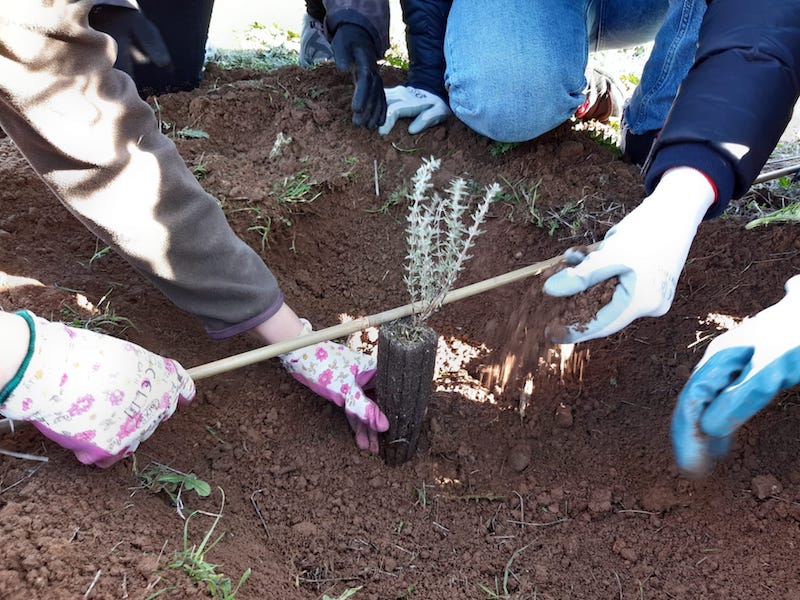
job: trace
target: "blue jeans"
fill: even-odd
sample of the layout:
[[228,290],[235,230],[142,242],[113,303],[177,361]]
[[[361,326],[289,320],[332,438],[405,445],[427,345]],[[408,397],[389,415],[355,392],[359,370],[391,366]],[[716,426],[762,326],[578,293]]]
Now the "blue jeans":
[[446,80],[451,108],[456,116],[476,132],[498,141],[515,142],[533,139],[556,127],[571,117],[582,103],[587,82],[585,76],[589,52],[628,47],[656,40],[639,85],[625,110],[624,118],[628,127],[637,134],[662,127],[680,83],[692,65],[700,25],[706,6],[706,0],[454,0],[449,14],[445,38]]

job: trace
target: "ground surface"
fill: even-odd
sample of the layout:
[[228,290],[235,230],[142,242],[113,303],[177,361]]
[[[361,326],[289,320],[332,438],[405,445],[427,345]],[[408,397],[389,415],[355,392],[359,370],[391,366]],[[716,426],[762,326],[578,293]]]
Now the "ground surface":
[[[543,279],[536,277],[445,306],[430,322],[442,336],[437,385],[417,458],[397,469],[355,449],[344,415],[290,379],[275,360],[199,381],[197,400],[164,424],[136,455],[139,470],[152,461],[198,475],[216,490],[208,499],[182,493],[187,510],[219,511],[222,487],[226,501],[215,534],[226,535],[204,558],[235,582],[248,567],[253,572],[236,597],[246,599],[335,598],[358,587],[354,599],[437,599],[493,597],[528,598],[794,598],[800,589],[797,558],[800,474],[797,395],[786,392],[744,428],[730,457],[705,482],[687,482],[675,470],[667,430],[675,398],[720,322],[709,315],[746,316],[781,298],[783,281],[799,270],[800,241],[790,225],[747,231],[733,218],[703,224],[668,316],[640,321],[609,339],[584,344],[562,373],[548,367],[538,374],[524,415],[519,412],[519,386],[491,390],[481,386],[481,368],[496,361],[485,346],[527,299],[536,298]],[[495,156],[492,144],[453,122],[416,137],[399,129],[384,139],[349,125],[349,82],[330,67],[310,73],[290,67],[272,74],[210,72],[202,90],[159,98],[160,117],[170,133],[189,127],[209,133],[209,139],[176,139],[180,152],[227,211],[231,224],[274,270],[290,303],[319,327],[337,324],[339,314],[367,315],[408,303],[401,266],[405,255],[403,190],[425,156],[443,159],[441,183],[460,175],[481,187],[497,181],[508,194],[494,209],[459,287],[558,255],[569,246],[593,241],[643,196],[639,173],[585,133],[564,128]],[[0,598],[207,598],[208,591],[168,564],[184,542],[184,524],[165,495],[142,489],[130,458],[107,470],[83,467],[68,453],[28,429],[0,438],[2,449],[48,456],[47,463],[0,457]],[[42,282],[0,291],[2,309],[28,308],[48,318],[62,318],[67,307],[84,316],[75,289],[97,305],[105,293],[113,310],[137,326],[115,333],[192,366],[248,350],[249,341],[210,342],[194,319],[179,312],[115,255],[91,259],[102,246],[53,199],[8,140],[0,140],[0,264],[5,272]],[[200,514],[189,521],[187,545],[199,545],[214,519]],[[305,179],[313,202],[286,202],[286,189]],[[279,133],[292,140],[269,158]],[[539,181],[533,212],[525,203]],[[540,343],[540,332],[531,328],[530,344]]]

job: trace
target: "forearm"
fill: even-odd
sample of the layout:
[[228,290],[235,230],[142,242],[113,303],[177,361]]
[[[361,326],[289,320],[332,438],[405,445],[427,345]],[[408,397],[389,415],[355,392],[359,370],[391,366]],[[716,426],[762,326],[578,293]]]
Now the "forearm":
[[279,309],[282,299],[277,283],[258,255],[235,235],[215,200],[200,187],[170,140],[160,132],[151,108],[140,99],[130,78],[113,69],[114,41],[86,26],[86,15],[93,2],[55,1],[51,7],[42,2],[23,3],[0,23],[0,124],[57,196],[90,230],[116,250],[178,306],[198,318],[215,338],[233,335],[257,325]]
[[23,318],[11,313],[0,311],[0,392],[10,382],[18,372],[28,352],[30,340],[30,332],[27,324]]
[[757,4],[742,0],[715,0],[709,7],[703,24],[695,63],[683,83],[664,128],[656,142],[646,174],[646,188],[652,191],[666,169],[680,165],[691,166],[705,172],[714,182],[718,190],[718,200],[708,217],[720,215],[731,198],[740,196],[748,189],[768,158],[789,121],[800,91],[800,0],[766,0]]
[[447,94],[444,81],[446,65],[444,47],[444,40],[449,12],[453,0],[437,0],[432,2],[416,0],[401,0],[403,19],[406,25],[406,38],[409,56],[408,85],[420,89],[433,93],[446,100]]
[[325,22],[327,30],[332,35],[339,26],[345,23],[350,23],[364,28],[372,37],[379,56],[383,56],[389,46],[389,7],[388,0],[325,0],[326,15]]

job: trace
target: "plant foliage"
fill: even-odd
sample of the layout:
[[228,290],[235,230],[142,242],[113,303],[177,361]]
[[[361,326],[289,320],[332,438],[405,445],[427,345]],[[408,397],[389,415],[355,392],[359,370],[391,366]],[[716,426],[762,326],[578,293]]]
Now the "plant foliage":
[[469,252],[481,231],[480,226],[485,219],[492,201],[500,194],[500,186],[495,183],[487,187],[484,198],[472,212],[470,225],[466,224],[469,201],[466,182],[460,178],[453,180],[444,198],[433,190],[432,175],[440,166],[440,160],[432,158],[424,160],[412,181],[413,190],[409,198],[410,202],[406,229],[408,246],[405,281],[413,303],[422,307],[415,311],[413,322],[419,326],[439,308],[470,256]]

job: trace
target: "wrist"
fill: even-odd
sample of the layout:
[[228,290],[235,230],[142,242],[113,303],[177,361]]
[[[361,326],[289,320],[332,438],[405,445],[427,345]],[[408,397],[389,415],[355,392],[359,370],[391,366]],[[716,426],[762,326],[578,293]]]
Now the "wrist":
[[267,344],[273,344],[284,340],[296,338],[303,333],[304,327],[304,323],[288,305],[284,303],[274,315],[251,330],[254,335],[263,342]]
[[716,200],[716,190],[711,180],[702,172],[694,168],[682,166],[668,169],[664,174],[650,197],[662,204],[666,205],[671,213],[677,217],[689,219],[695,226],[699,224]]
[[30,314],[25,311],[18,313],[10,313],[0,312],[0,364],[0,407],[18,385],[26,371],[32,356],[35,343],[35,328]]

